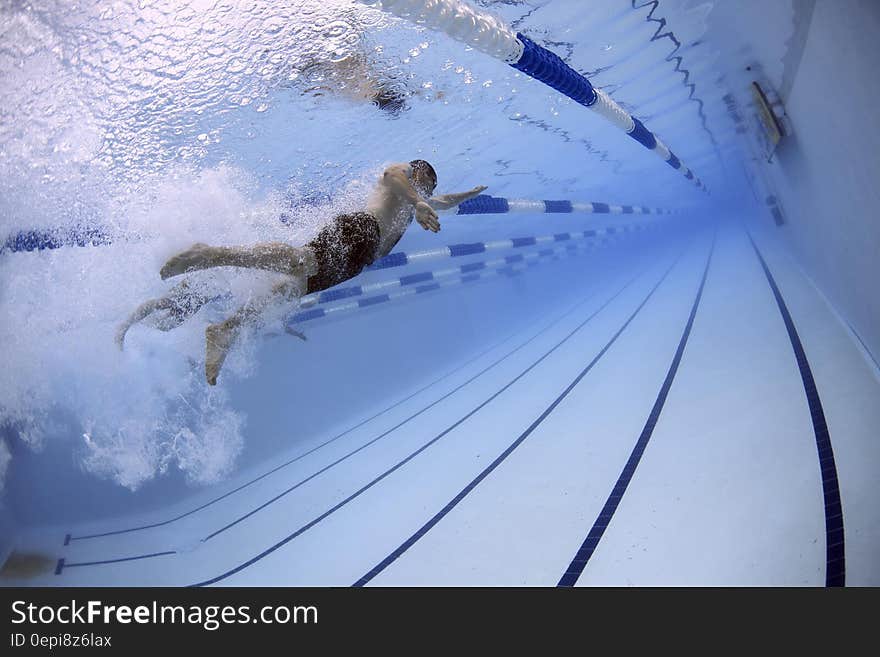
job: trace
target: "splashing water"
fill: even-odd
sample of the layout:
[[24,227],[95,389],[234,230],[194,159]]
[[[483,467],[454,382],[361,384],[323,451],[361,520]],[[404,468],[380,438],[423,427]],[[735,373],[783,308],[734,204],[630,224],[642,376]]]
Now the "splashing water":
[[[530,84],[508,66],[464,49],[444,50],[434,35],[350,0],[296,0],[292,2],[199,0],[184,5],[166,0],[84,1],[73,6],[60,0],[0,4],[0,242],[22,230],[97,225],[111,233],[113,246],[0,255],[0,335],[6,358],[0,373],[0,428],[13,455],[19,442],[37,450],[51,440],[67,441],[85,469],[133,489],[163,473],[180,470],[193,482],[214,481],[232,468],[244,444],[245,414],[232,407],[224,381],[251,375],[257,366],[255,341],[242,340],[225,365],[219,389],[208,388],[203,376],[205,324],[266,290],[277,280],[271,274],[222,270],[201,273],[193,279],[207,295],[232,293],[224,308],[206,307],[181,327],[166,333],[140,324],[130,329],[123,354],[113,341],[116,326],[141,302],[167,293],[170,286],[156,274],[167,258],[194,243],[247,244],[278,239],[301,245],[334,213],[356,209],[380,163],[422,157],[441,164],[441,186],[453,190],[491,181],[493,194],[540,198],[548,189],[575,196],[606,197],[613,177],[639,174],[642,160],[623,158],[619,136],[592,130],[583,138],[582,114],[568,102]],[[644,204],[676,194],[664,177],[639,176]],[[555,173],[534,165],[533,140],[552,146],[555,161],[577,163]],[[392,110],[402,89],[409,111],[385,112],[356,97],[370,94],[375,82]],[[487,6],[531,15],[545,3],[482,3]],[[636,15],[644,38],[627,42],[635,52],[656,30]],[[334,201],[310,206],[295,201],[330,194]],[[612,49],[601,62],[607,71],[623,55]],[[553,30],[569,30],[571,21],[562,14]],[[359,79],[365,60],[377,79]],[[569,3],[570,12],[583,13],[582,3]],[[351,67],[323,66],[348,61]],[[618,12],[602,5],[595,12]]]
[[[359,47],[365,26],[378,27],[381,15],[338,0],[238,4],[224,1],[190,3],[185,9],[172,2],[84,2],[73,8],[62,2],[4,5],[0,14],[0,239],[26,229],[86,224],[107,227],[116,235],[113,246],[0,255],[0,341],[4,346],[4,366],[0,370],[0,426],[8,437],[38,451],[48,440],[67,440],[85,470],[132,489],[175,468],[194,483],[210,483],[229,473],[243,447],[244,413],[233,408],[223,387],[211,388],[204,382],[204,327],[220,310],[207,307],[180,329],[165,334],[142,326],[132,327],[122,354],[113,341],[116,326],[141,302],[168,292],[156,273],[166,258],[196,241],[244,244],[281,239],[303,244],[330,213],[351,207],[363,192],[358,182],[341,191],[327,208],[295,208],[288,226],[277,219],[285,208],[282,193],[265,191],[263,182],[225,159],[236,147],[210,151],[244,112],[265,113],[274,94],[294,84],[310,63],[346,57]],[[267,273],[203,272],[193,279],[213,294],[231,293],[227,310],[267,291],[276,278]],[[226,376],[246,377],[256,369],[254,341],[243,340],[223,369]],[[0,489],[11,462],[10,447],[0,440]],[[294,196],[308,190],[288,188]]]

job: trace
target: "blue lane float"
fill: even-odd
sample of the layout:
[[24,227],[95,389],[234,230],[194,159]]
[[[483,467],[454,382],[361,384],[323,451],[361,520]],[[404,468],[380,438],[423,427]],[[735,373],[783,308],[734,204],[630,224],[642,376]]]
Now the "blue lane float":
[[658,137],[639,120],[633,117],[601,89],[595,89],[587,78],[569,66],[557,55],[513,29],[498,18],[477,9],[460,0],[359,0],[364,4],[378,7],[396,16],[444,33],[453,38],[508,64],[517,70],[543,83],[602,116],[644,147],[652,151],[673,168],[678,170],[701,190],[707,191],[705,186]]
[[474,282],[501,275],[514,275],[519,273],[524,269],[539,263],[533,261],[525,263],[505,266],[467,274],[422,285],[404,287],[395,292],[364,297],[357,300],[327,308],[315,308],[295,314],[287,320],[288,327],[313,320],[331,316],[335,317],[365,308],[458,285]]
[[340,287],[304,296],[300,303],[300,308],[308,308],[367,295],[375,292],[437,282],[442,279],[473,273],[541,258],[560,255],[566,251],[578,250],[584,245],[569,245],[567,249],[561,248],[554,249],[550,248],[477,261],[446,268],[406,275],[369,284]]
[[485,242],[480,242],[453,244],[430,250],[407,252],[395,252],[377,260],[366,269],[371,270],[389,269],[427,261],[473,255],[485,252],[519,248],[561,241],[600,238],[608,235],[646,230],[652,224],[631,224],[625,225],[598,227],[591,229],[546,235],[510,238]]
[[7,252],[27,252],[56,249],[66,246],[76,246],[80,247],[106,245],[111,243],[111,237],[108,231],[99,227],[76,226],[72,228],[39,229],[22,231],[7,238],[0,249],[0,253]]
[[[358,292],[350,296],[359,296],[375,290],[377,286],[399,288],[395,291],[367,296],[326,308],[316,307],[292,315],[287,321],[287,325],[291,326],[321,318],[342,316],[366,308],[426,293],[500,276],[515,276],[527,269],[547,261],[557,260],[583,250],[587,246],[570,244],[564,248],[556,249],[546,249],[529,254],[519,254],[491,261],[472,263],[448,270],[424,273],[426,283],[418,285],[406,284],[403,277],[370,286],[356,286],[350,290]],[[603,242],[610,242],[612,238],[605,238]]]
[[[653,226],[639,224],[630,226],[577,233],[561,233],[550,236],[527,238],[518,238],[533,245],[551,241],[558,244],[540,249],[506,255],[491,259],[468,262],[462,265],[411,274],[363,285],[355,285],[336,288],[302,297],[298,312],[287,320],[289,325],[346,313],[397,299],[480,279],[510,270],[518,271],[520,267],[577,254],[587,249],[606,245],[629,234],[650,230]],[[480,253],[498,248],[504,243],[515,243],[516,239],[485,243],[477,243],[467,246],[479,246],[483,249],[473,253]],[[395,254],[418,258],[416,253],[406,254]],[[338,302],[345,301],[330,307],[317,307]],[[457,245],[449,245],[448,250]]]

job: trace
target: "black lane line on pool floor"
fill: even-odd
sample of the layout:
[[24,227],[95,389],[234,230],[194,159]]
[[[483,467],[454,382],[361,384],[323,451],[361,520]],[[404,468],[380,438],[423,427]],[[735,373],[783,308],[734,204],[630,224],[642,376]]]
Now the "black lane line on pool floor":
[[[283,539],[249,560],[230,570],[213,578],[197,583],[191,586],[204,586],[216,583],[252,565],[286,544],[317,524],[336,511],[355,499],[413,459],[467,420],[513,385],[579,331],[622,293],[633,282],[642,275],[639,273],[560,341],[504,386],[442,432],[367,484],[325,512]],[[681,258],[681,252],[675,259],[649,294],[649,297]]]
[[571,587],[575,585],[610,523],[642,457],[658,421],[679,366],[697,313],[715,248],[716,234],[713,238],[700,284],[695,297],[690,313],[673,359],[645,425],[617,481],[587,536],[557,584],[558,587]]
[[746,230],[747,235],[760,262],[775,298],[787,330],[801,376],[809,408],[817,446],[824,499],[824,507],[826,534],[826,587],[841,587],[845,585],[845,551],[842,506],[836,467],[830,435],[818,390],[804,349],[792,318],[774,278],[751,234]]
[[[513,333],[476,355],[468,359],[459,366],[388,407],[352,426],[328,440],[224,494],[212,499],[205,503],[191,510],[166,520],[128,528],[78,536],[68,533],[64,536],[63,546],[67,546],[72,541],[77,541],[114,536],[164,526],[198,512],[236,493],[319,450],[375,419],[397,407],[428,389],[440,383],[515,337],[517,333]],[[588,299],[584,299],[545,327],[539,334],[564,318]]]
[[[451,391],[420,410],[392,428],[315,473],[295,484],[283,492],[236,520],[202,539],[201,543],[206,541],[269,505],[307,482],[388,435],[411,420],[453,394],[524,347],[567,317],[595,296],[595,292],[591,292],[558,317],[549,323],[525,341]],[[140,559],[178,554],[176,550],[171,550],[143,555],[86,562],[66,563],[64,558],[58,560],[55,574],[60,575],[64,568],[87,565],[94,566]],[[609,304],[628,287],[650,269],[649,265],[626,282],[613,296],[606,301],[602,308]]]
[[65,558],[60,558],[56,564],[55,575],[60,575],[65,568],[81,567],[88,566],[104,565],[116,563],[132,561],[176,554],[176,551],[166,551],[127,557],[91,562],[80,562],[66,563]]
[[[589,300],[595,295],[591,293],[562,315],[552,321],[525,341],[449,392],[376,437],[346,454],[335,461],[295,484],[270,499],[203,538],[201,542],[206,542],[262,510],[301,486],[389,435],[410,421],[451,396],[535,340],[541,335],[564,319]],[[645,268],[626,283],[605,305],[611,302],[614,298],[645,273]]]
[[618,330],[590,362],[524,432],[512,443],[490,464],[458,493],[455,497],[396,549],[366,574],[353,584],[354,587],[363,587],[401,556],[431,529],[507,458],[516,448],[530,436],[533,432],[556,408],[605,354],[640,312],[663,282],[677,262],[678,257]]
[[453,375],[511,339],[517,334],[513,333],[439,378],[375,414],[309,450],[285,462],[228,492],[209,501],[191,510],[166,520],[129,528],[79,536],[74,536],[68,533],[65,537],[64,543],[65,547],[72,541],[86,540],[124,534],[163,526],[189,516],[210,506],[234,494],[317,451],[341,438],[371,421],[386,413]]

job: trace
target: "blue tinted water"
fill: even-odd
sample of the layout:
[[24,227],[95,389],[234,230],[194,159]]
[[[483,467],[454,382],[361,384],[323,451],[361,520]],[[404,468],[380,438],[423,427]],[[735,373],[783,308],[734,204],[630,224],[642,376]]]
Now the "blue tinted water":
[[[749,169],[752,149],[726,96],[746,79],[717,26],[710,30],[710,3],[477,2],[561,55],[656,132],[713,192],[706,196],[645,149],[583,108],[503,64],[444,37],[344,0],[288,3],[87,3],[1,8],[0,238],[28,231],[100,225],[113,244],[0,254],[4,357],[0,385],[3,554],[39,554],[45,561],[32,575],[8,571],[5,581],[41,584],[428,584],[433,583],[556,584],[590,534],[603,537],[580,583],[822,583],[832,569],[815,426],[786,324],[745,228],[750,228],[805,332],[819,381],[845,373],[873,392],[878,381],[847,333],[773,236],[762,183]],[[195,277],[213,294],[233,296],[169,333],[136,325],[121,354],[112,340],[116,326],[139,303],[169,289],[156,273],[167,257],[192,244],[306,243],[332,215],[359,207],[384,165],[426,158],[438,171],[441,194],[487,184],[489,194],[514,199],[565,199],[668,209],[675,215],[550,214],[442,215],[439,235],[411,226],[395,250],[410,253],[444,246],[637,225],[652,229],[591,240],[591,246],[494,275],[303,323],[305,343],[283,332],[284,307],[236,346],[214,388],[203,377],[205,325],[277,281],[269,274],[223,269]],[[534,246],[366,272],[353,282],[360,286],[543,248]],[[838,457],[855,490],[868,475],[854,451]],[[844,406],[835,412],[858,439],[867,421]],[[729,548],[746,529],[755,539],[738,552]],[[770,464],[783,460],[796,473],[781,479]],[[384,109],[370,101],[380,92],[396,100]],[[878,571],[869,557],[861,572],[868,582]],[[754,567],[751,554],[782,553]],[[810,326],[837,326],[832,337]]]

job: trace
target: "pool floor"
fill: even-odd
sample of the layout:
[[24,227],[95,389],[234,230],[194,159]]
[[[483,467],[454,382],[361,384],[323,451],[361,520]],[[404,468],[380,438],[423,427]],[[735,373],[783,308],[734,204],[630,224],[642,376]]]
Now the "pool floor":
[[408,399],[316,447],[279,455],[275,461],[159,512],[80,526],[23,529],[18,550],[48,555],[56,570],[26,581],[4,580],[4,584],[83,586],[278,585],[308,586],[523,585],[880,585],[880,505],[876,504],[880,415],[878,371],[849,330],[770,233],[733,223],[705,230],[678,250],[665,251],[641,270],[617,272],[567,308],[499,344]]

